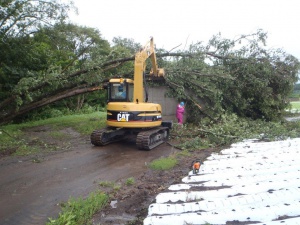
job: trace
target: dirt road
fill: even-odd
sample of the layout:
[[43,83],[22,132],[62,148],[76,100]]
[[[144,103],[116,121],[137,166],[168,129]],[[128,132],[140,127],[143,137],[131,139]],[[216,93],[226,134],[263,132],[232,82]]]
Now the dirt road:
[[136,176],[147,169],[146,164],[153,160],[162,156],[166,156],[175,151],[171,146],[164,144],[153,150],[149,151],[138,151],[134,143],[125,143],[113,144],[103,147],[95,147],[89,144],[88,140],[77,137],[72,142],[72,148],[67,151],[53,153],[45,155],[22,157],[9,156],[0,159],[0,224],[17,224],[22,225],[45,224],[49,217],[56,218],[60,210],[59,203],[67,201],[71,195],[76,198],[80,196],[84,197],[94,190],[99,188],[99,181],[116,181]]

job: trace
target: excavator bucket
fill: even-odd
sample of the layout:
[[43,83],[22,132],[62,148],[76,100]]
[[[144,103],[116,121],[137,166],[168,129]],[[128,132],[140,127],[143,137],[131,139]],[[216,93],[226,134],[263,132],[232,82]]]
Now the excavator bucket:
[[157,68],[157,74],[154,74],[152,68],[149,74],[145,76],[147,77],[145,78],[149,81],[152,81],[161,82],[165,81],[165,72],[163,68],[159,68],[158,70]]

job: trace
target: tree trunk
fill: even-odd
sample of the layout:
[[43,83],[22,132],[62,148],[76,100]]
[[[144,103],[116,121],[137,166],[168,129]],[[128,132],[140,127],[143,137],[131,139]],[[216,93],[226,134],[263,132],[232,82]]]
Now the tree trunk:
[[77,108],[76,106],[77,110],[79,110],[83,107],[84,99],[85,101],[85,96],[83,93],[81,96],[80,94],[77,98]]
[[30,111],[52,103],[63,99],[82,94],[102,89],[103,88],[97,85],[98,86],[88,87],[77,87],[70,90],[64,91],[53,96],[39,100],[40,101],[30,103],[22,107],[17,111],[8,113],[7,115],[2,117],[0,120],[0,125],[6,124],[7,123],[11,121],[15,118]]

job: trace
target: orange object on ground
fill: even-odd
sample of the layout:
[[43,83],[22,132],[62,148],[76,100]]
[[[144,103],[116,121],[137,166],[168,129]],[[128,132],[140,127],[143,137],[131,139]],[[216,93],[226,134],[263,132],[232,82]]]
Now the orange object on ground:
[[192,165],[193,170],[193,174],[199,173],[199,170],[201,165],[200,161],[196,160],[198,161],[194,161]]
[[194,169],[195,169],[199,170],[200,168],[200,162],[195,162],[194,165]]

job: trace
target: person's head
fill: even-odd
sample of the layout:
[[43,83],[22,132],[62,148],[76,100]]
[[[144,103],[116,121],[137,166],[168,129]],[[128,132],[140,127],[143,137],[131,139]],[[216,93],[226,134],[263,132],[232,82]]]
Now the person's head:
[[184,102],[180,102],[180,106],[184,106]]
[[120,92],[123,92],[123,85],[120,85],[118,88],[119,93]]

